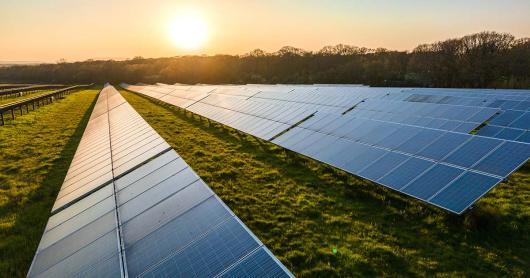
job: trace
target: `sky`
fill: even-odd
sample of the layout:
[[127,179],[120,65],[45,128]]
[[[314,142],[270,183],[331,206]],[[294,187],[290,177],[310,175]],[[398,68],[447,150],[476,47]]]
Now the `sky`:
[[[530,37],[530,0],[397,0],[301,1],[293,0],[287,1],[219,0],[213,1],[119,0],[0,0],[0,62],[19,61],[56,62],[62,59],[69,61],[82,61],[88,59],[125,59],[137,56],[150,57],[164,57],[195,54],[243,54],[257,48],[273,52],[284,46],[294,46],[309,50],[318,50],[324,46],[341,43],[370,48],[382,47],[397,50],[411,50],[419,44],[433,42],[487,30],[501,32],[508,32],[518,37]],[[199,19],[207,30],[205,39],[200,46],[190,49],[179,46],[172,35],[176,19],[190,14]]]

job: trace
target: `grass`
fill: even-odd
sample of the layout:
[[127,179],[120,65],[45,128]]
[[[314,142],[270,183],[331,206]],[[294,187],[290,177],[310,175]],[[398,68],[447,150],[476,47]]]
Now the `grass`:
[[26,99],[40,95],[54,91],[55,90],[40,90],[42,91],[37,91],[29,93],[22,93],[22,95],[18,96],[1,96],[0,99],[0,105],[6,104],[17,101]]
[[405,276],[495,276],[526,277],[530,276],[530,169],[527,165],[479,201],[472,210],[461,216],[453,215],[351,175],[216,123],[212,123],[174,107],[136,94],[122,91],[123,95],[137,110],[212,188],[227,204],[292,272],[300,277]]
[[8,121],[5,126],[0,126],[0,277],[25,277],[47,221],[52,206],[83,132],[98,91],[94,90],[85,90],[71,94],[49,105],[44,106],[34,112],[17,117],[15,121]]

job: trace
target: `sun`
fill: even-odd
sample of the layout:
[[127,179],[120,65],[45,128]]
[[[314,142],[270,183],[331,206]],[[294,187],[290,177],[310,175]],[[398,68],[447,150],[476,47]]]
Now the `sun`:
[[176,45],[181,48],[189,50],[197,49],[203,45],[207,39],[208,35],[208,30],[206,22],[201,18],[201,16],[195,13],[190,13],[177,16],[170,24],[169,30],[171,38]]

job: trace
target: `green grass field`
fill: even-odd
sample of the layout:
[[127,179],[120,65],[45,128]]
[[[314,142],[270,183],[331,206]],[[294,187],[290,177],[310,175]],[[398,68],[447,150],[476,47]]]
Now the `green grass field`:
[[98,90],[83,90],[69,95],[65,98],[18,117],[13,121],[7,122],[5,126],[0,126],[0,277],[25,277],[46,223],[49,216],[49,212],[54,202],[91,112],[91,108],[95,101]]
[[[133,93],[121,91],[124,96],[140,113],[293,273],[298,277],[361,276],[494,276],[527,277],[530,272],[530,170],[528,165],[479,201],[474,209],[462,216],[454,216],[338,170],[288,151],[269,143],[241,133],[170,106]],[[96,91],[85,91],[70,95],[65,99],[24,116],[0,129],[0,276],[25,276],[53,204],[90,113],[90,108],[95,101]]]
[[227,204],[294,274],[301,277],[326,276],[485,276],[527,277],[530,272],[530,172],[528,165],[482,199],[470,213],[460,217],[452,215],[348,174],[290,152],[269,143],[199,118],[172,106],[158,102],[136,94],[122,91],[123,95],[137,110],[212,188]]

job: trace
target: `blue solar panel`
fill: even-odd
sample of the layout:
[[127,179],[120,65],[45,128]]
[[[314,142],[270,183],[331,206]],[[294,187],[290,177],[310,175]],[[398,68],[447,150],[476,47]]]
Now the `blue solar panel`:
[[375,141],[374,144],[383,147],[391,149],[395,149],[403,144],[408,141],[416,135],[417,135],[424,129],[413,127],[406,126],[398,129],[389,135],[378,141]]
[[494,115],[494,111],[496,110],[490,109],[484,109],[480,110],[475,114],[469,118],[464,120],[471,122],[482,123],[490,118]]
[[422,129],[419,133],[408,140],[396,148],[398,150],[406,153],[415,154],[433,142],[441,136],[443,132],[435,130],[427,129]]
[[385,176],[378,180],[380,183],[396,190],[400,190],[403,187],[409,183],[415,178],[420,175],[429,168],[435,164],[426,160],[415,158],[413,157],[408,160],[393,170]]
[[510,124],[510,127],[518,128],[523,129],[530,129],[530,112],[526,112],[526,113],[516,120]]
[[469,168],[498,146],[502,141],[494,139],[483,137],[474,137],[461,146],[453,153],[442,161],[460,166]]
[[381,149],[365,146],[362,151],[358,153],[349,161],[345,163],[344,168],[345,169],[350,172],[357,173],[377,159],[388,153],[388,152]]
[[[93,250],[90,246],[100,246],[99,242],[105,241],[104,248],[95,248],[93,252],[87,253],[92,256],[95,251],[98,257],[103,257],[108,254],[119,251],[116,235],[116,223],[115,212],[113,211],[83,227],[73,233],[68,235],[50,246],[42,250],[38,250],[37,255],[30,270],[33,277],[64,260],[77,253],[83,248]],[[75,261],[79,269],[87,264],[80,259]],[[66,265],[74,266],[72,262]],[[112,236],[105,236],[110,234]]]
[[513,142],[506,142],[485,158],[475,166],[472,168],[482,171],[504,177],[508,175],[522,164],[527,161],[530,156],[530,144],[521,143]]
[[344,136],[353,140],[358,140],[367,134],[368,134],[376,130],[378,127],[375,122],[371,121],[361,120],[362,122],[361,124],[352,128],[351,129],[347,127],[345,129],[349,132]]
[[430,200],[434,204],[451,210],[456,213],[461,213],[471,204],[480,197],[487,192],[500,181],[500,179],[472,172],[467,172]]
[[364,177],[373,181],[376,181],[384,175],[389,172],[396,167],[409,158],[410,157],[405,155],[397,153],[391,152],[386,154],[382,157],[380,159],[376,160],[369,166],[358,174],[363,177]]
[[440,137],[435,141],[424,149],[419,152],[418,155],[428,158],[436,160],[440,160],[456,149],[457,147],[461,145],[465,142],[470,139],[470,135],[455,133],[446,133]]
[[518,110],[529,111],[530,109],[530,101],[521,101],[520,103],[513,107],[514,110]]
[[518,129],[508,128],[504,128],[503,130],[494,136],[496,138],[508,140],[515,140],[524,133],[524,130]]
[[[122,277],[121,269],[118,267],[120,264],[120,258],[119,254],[116,254],[107,259],[99,262],[95,265],[84,269],[78,273],[78,277],[90,277],[107,278]],[[59,272],[49,277],[59,277],[65,274],[61,269]]]
[[512,110],[507,110],[495,117],[490,121],[490,124],[494,125],[503,126],[508,126],[523,114],[525,112]]
[[500,105],[500,108],[504,110],[513,109],[520,103],[520,101],[510,100],[506,100],[505,102]]
[[468,133],[475,129],[478,125],[474,123],[463,122],[452,131],[464,133]]
[[326,149],[327,148],[335,143],[338,139],[336,137],[323,134],[320,141],[310,146],[301,152],[303,154],[309,156],[314,156],[319,152]]
[[423,174],[417,179],[410,184],[403,188],[402,191],[425,201],[444,187],[458,176],[464,172],[464,170],[448,166],[442,164],[438,164]]
[[283,143],[282,146],[297,152],[302,152],[307,148],[313,145],[314,144],[318,144],[322,137],[327,136],[323,134],[316,132],[311,132],[307,133],[304,131],[302,131],[298,133],[302,133],[306,135],[303,139],[293,144],[290,142],[294,142],[294,141]]
[[447,130],[454,130],[458,127],[460,126],[460,122],[454,121],[446,121],[444,124],[439,127],[440,129]]
[[154,267],[143,273],[142,277],[213,277],[219,274],[255,249],[259,247],[258,243],[237,220],[233,218],[224,222],[215,229],[192,243],[179,252],[172,255]]
[[261,248],[229,270],[223,273],[220,277],[241,278],[261,277],[268,278],[274,278],[289,277],[285,272],[274,260],[267,252],[265,249]]
[[530,143],[530,131],[526,131],[525,133],[518,138],[517,137],[517,141],[528,143]]
[[488,107],[497,108],[497,107],[501,107],[502,104],[506,102],[506,100],[495,100],[495,101],[489,104]]
[[125,249],[127,260],[127,267],[130,275],[136,277],[144,271],[169,256],[176,251],[180,250],[188,244],[230,217],[232,216],[214,196],[210,198],[178,217],[169,222],[162,227],[134,242],[130,242],[130,239],[125,238]]
[[489,137],[493,137],[504,129],[504,127],[487,125],[478,130],[477,135],[479,135]]
[[316,159],[330,163],[334,165],[341,165],[350,160],[364,148],[366,148],[366,146],[345,139],[339,138],[332,144],[316,153],[312,156]]

